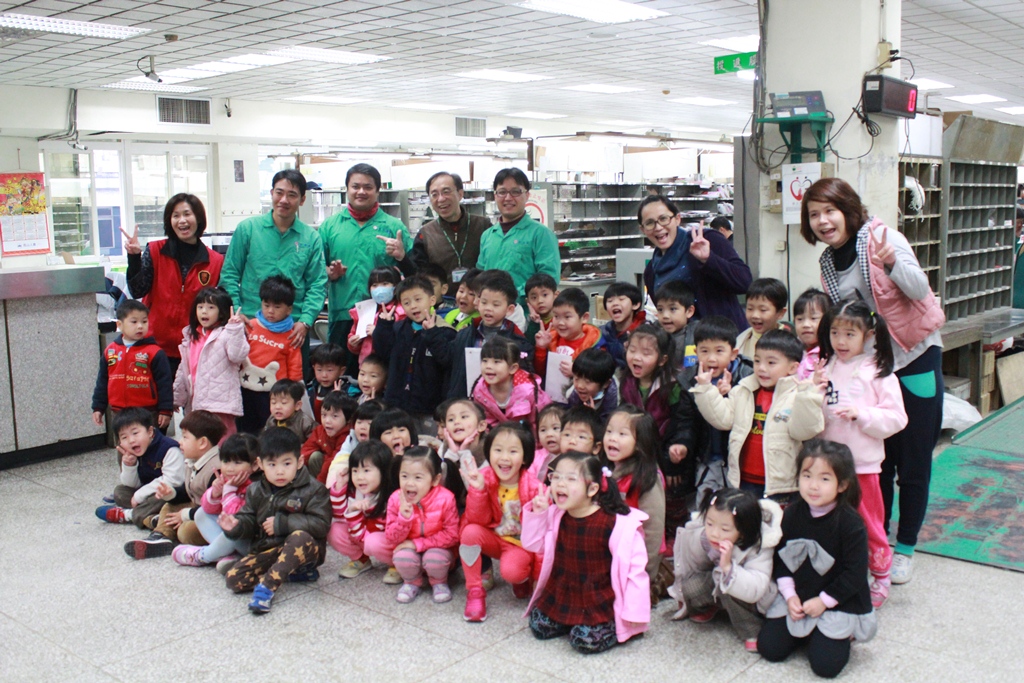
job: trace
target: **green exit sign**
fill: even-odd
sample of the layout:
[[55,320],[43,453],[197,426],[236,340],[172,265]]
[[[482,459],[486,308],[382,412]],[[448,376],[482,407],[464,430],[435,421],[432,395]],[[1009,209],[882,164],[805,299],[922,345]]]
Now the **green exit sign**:
[[746,53],[739,53],[715,57],[714,60],[714,72],[716,75],[721,74],[756,69],[757,65],[757,52],[750,52]]

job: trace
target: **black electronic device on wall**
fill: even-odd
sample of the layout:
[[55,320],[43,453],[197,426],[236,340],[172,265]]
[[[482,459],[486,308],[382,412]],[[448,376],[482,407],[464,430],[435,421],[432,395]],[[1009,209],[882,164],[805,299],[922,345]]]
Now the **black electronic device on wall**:
[[886,116],[916,118],[918,87],[907,81],[879,74],[864,76],[862,93],[863,99],[863,111],[867,114],[880,114]]

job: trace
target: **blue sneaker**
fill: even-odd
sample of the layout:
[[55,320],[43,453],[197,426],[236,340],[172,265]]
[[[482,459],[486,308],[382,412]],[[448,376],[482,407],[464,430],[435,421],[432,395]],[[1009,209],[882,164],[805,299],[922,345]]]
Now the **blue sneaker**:
[[263,584],[259,584],[254,588],[252,599],[247,608],[255,615],[267,614],[271,609],[271,604],[274,596],[274,592],[265,587]]
[[287,581],[297,583],[310,582],[314,582],[318,580],[320,575],[318,570],[315,566],[309,565],[305,565],[298,568],[298,569],[288,576]]
[[95,513],[100,520],[110,523],[128,523],[131,521],[126,518],[124,509],[114,505],[104,505],[96,508]]
[[113,504],[115,503],[115,499],[113,494],[109,494],[111,495],[105,496],[103,497],[102,501],[107,504]]

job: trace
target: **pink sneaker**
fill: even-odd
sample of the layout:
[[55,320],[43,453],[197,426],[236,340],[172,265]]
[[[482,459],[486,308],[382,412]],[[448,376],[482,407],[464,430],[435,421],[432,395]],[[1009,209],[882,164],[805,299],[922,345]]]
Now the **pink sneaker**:
[[879,579],[875,578],[870,585],[871,602],[875,610],[880,609],[886,603],[889,596],[890,583],[889,579]]
[[691,613],[689,617],[691,621],[698,623],[705,623],[713,620],[720,608],[716,605],[704,611],[697,613]]
[[468,622],[482,622],[486,620],[486,591],[481,587],[475,587],[468,590],[464,618]]
[[752,638],[744,640],[744,646],[746,651],[751,653],[758,654],[757,638]]
[[174,561],[178,564],[184,566],[205,566],[210,563],[204,562],[201,557],[204,546],[188,545],[178,545],[173,550],[171,554]]

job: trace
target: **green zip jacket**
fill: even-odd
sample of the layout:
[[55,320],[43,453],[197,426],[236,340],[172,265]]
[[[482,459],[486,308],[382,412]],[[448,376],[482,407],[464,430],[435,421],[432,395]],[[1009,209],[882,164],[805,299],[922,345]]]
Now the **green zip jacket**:
[[261,307],[259,292],[260,285],[268,277],[279,274],[291,279],[297,289],[292,315],[294,320],[305,323],[310,329],[322,309],[326,293],[327,276],[323,258],[323,247],[320,235],[313,229],[296,218],[292,226],[282,235],[274,223],[270,213],[247,219],[238,225],[233,234],[220,277],[220,284],[231,297],[234,307],[248,317],[253,317]]
[[[319,229],[323,241],[326,264],[339,259],[347,268],[345,274],[337,280],[328,283],[328,306],[330,322],[351,320],[350,309],[359,301],[369,299],[368,282],[370,272],[374,267],[385,266],[399,267],[406,276],[414,272],[409,256],[413,249],[413,240],[408,230],[400,220],[380,210],[362,227],[351,217],[347,207],[323,221]],[[406,250],[406,257],[401,263],[386,254],[386,242],[378,237],[396,238],[398,231],[402,231],[402,240]]]
[[483,233],[477,267],[482,270],[497,269],[505,270],[511,275],[521,297],[525,295],[524,288],[526,281],[536,273],[546,273],[552,276],[557,283],[560,279],[561,265],[557,239],[553,231],[524,214],[524,217],[505,234],[500,225],[495,225]]

